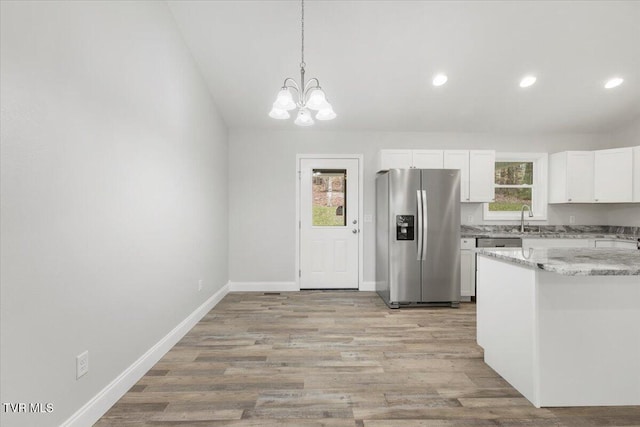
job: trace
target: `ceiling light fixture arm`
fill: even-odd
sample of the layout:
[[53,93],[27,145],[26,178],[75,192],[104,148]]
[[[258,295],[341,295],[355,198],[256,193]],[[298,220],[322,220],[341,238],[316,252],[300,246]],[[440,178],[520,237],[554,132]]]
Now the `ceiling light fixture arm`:
[[286,78],[283,84],[282,89],[294,89],[298,94],[300,91],[299,86],[295,80],[291,78]]
[[318,79],[316,78],[311,78],[304,87],[304,97],[306,98],[310,91],[313,90],[317,89],[321,90],[321,87]]

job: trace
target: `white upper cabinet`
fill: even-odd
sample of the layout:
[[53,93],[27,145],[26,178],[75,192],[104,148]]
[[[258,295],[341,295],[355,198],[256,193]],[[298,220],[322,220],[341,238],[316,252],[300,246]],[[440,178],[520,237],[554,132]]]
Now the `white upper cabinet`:
[[552,154],[549,156],[549,203],[592,203],[594,200],[593,186],[594,178],[594,152],[590,151],[570,151]]
[[401,169],[442,169],[442,150],[380,150],[379,166],[378,170]]
[[469,202],[490,202],[494,201],[495,195],[495,151],[491,150],[469,150]]
[[405,169],[413,167],[413,154],[412,150],[381,150],[380,153],[379,170],[400,169]]
[[443,150],[413,150],[413,167],[421,169],[443,169]]
[[633,147],[600,150],[594,152],[594,198],[595,202],[605,203],[620,202],[629,202],[633,201]]
[[621,148],[592,151],[570,151],[550,154],[549,181],[549,203],[615,203],[640,202],[640,147]]
[[640,202],[640,146],[636,146],[638,147],[633,147],[633,202]]
[[379,170],[386,170],[394,168],[444,169],[459,169],[461,173],[461,202],[491,202],[494,198],[494,183],[495,151],[489,150],[392,150],[381,150],[379,157]]
[[469,189],[469,150],[446,150],[444,153],[444,169],[459,169],[461,172],[461,186],[460,193],[462,202],[470,202]]
[[379,158],[379,170],[386,170],[396,168],[405,169],[409,168],[432,169],[443,169],[443,150],[381,150]]

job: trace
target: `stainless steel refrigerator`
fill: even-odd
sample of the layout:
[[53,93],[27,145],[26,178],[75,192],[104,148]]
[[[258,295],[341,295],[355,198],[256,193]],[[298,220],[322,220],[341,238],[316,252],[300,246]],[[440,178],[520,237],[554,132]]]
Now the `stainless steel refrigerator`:
[[394,308],[405,306],[458,306],[460,297],[460,171],[456,169],[393,169],[379,172],[376,177],[376,291],[389,307]]

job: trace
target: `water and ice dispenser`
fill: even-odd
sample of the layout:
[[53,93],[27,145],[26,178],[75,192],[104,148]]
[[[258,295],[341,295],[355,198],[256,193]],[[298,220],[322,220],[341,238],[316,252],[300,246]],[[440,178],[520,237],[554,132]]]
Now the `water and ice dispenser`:
[[414,215],[396,215],[396,240],[414,240]]

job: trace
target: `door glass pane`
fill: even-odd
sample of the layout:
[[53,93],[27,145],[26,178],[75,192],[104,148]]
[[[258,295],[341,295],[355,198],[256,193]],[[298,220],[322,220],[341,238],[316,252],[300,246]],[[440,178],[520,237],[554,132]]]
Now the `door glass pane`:
[[532,188],[495,188],[495,202],[489,204],[489,211],[520,211],[525,204],[531,206],[532,192]]
[[346,204],[346,169],[313,169],[312,188],[312,226],[346,226],[347,209]]
[[533,162],[495,162],[495,184],[500,185],[533,185]]

